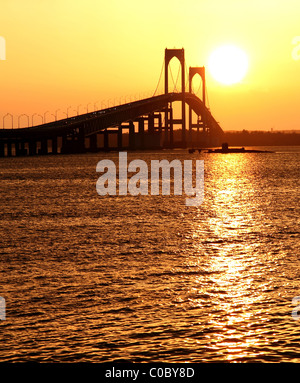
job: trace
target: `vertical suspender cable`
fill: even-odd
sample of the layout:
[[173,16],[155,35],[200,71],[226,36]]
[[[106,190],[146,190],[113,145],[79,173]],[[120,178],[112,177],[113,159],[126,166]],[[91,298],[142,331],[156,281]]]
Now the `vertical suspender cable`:
[[159,87],[162,76],[163,71],[165,63],[165,59],[164,57],[163,64],[161,70],[161,71],[158,83],[152,97],[154,97]]

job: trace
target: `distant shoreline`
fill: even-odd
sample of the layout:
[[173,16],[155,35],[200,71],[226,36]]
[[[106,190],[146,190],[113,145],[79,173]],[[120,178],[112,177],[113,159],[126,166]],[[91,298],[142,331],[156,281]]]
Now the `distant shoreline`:
[[250,131],[245,130],[241,131],[230,131],[224,132],[224,142],[228,142],[230,146],[295,146],[300,145],[300,133],[291,132],[261,131]]

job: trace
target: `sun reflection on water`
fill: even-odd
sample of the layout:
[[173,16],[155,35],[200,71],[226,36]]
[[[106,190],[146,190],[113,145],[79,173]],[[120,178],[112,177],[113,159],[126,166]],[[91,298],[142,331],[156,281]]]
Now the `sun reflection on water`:
[[256,312],[253,308],[261,302],[262,296],[256,289],[255,275],[260,272],[257,263],[255,242],[247,242],[243,239],[253,231],[260,230],[253,225],[257,220],[257,215],[263,215],[262,211],[256,203],[256,189],[249,181],[252,163],[248,156],[229,155],[215,157],[210,166],[212,172],[218,171],[220,176],[211,181],[207,173],[206,178],[210,185],[203,208],[205,212],[207,202],[209,206],[209,216],[201,217],[202,211],[192,224],[192,236],[197,257],[190,258],[187,262],[189,266],[198,267],[199,275],[192,279],[190,292],[196,296],[195,289],[202,298],[194,301],[195,305],[200,307],[208,297],[212,304],[207,325],[212,330],[207,334],[208,348],[223,350],[220,351],[227,360],[255,356],[255,346],[262,340],[253,336],[253,330],[248,328]]

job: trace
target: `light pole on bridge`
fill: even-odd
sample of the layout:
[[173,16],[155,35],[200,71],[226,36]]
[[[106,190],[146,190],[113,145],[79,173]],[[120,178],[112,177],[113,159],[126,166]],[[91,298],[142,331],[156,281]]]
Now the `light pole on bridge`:
[[10,116],[11,117],[12,127],[13,130],[13,115],[10,113],[8,113],[4,115],[3,118],[3,128],[4,130],[5,118]]
[[62,110],[61,109],[57,109],[55,112],[55,121],[57,121],[57,117],[58,111]]
[[67,112],[65,114],[67,115],[67,119],[69,116],[69,110],[71,107],[70,105],[67,109]]
[[89,113],[89,111],[88,106],[92,104],[90,103],[89,102],[86,106],[87,113]]
[[34,116],[38,116],[41,117],[42,121],[43,124],[44,121],[43,116],[39,114],[35,113],[32,115],[32,126],[34,126]]
[[51,112],[47,111],[45,112],[44,113],[44,119],[43,120],[45,124],[46,122],[46,114]]
[[22,116],[26,116],[27,118],[27,127],[29,127],[29,116],[26,114],[22,114],[18,116],[18,128],[20,128],[20,120]]

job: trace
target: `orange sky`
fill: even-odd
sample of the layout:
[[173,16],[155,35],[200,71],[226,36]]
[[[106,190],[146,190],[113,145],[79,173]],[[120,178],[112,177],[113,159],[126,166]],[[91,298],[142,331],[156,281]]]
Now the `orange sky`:
[[64,118],[68,108],[69,115],[76,113],[77,109],[82,112],[106,105],[125,101],[125,96],[134,98],[147,97],[154,92],[160,74],[165,48],[185,48],[186,66],[206,66],[210,53],[219,46],[226,43],[236,44],[248,53],[250,65],[248,74],[240,84],[229,86],[220,85],[207,72],[207,84],[209,104],[214,116],[225,130],[236,129],[300,129],[300,119],[298,102],[300,91],[300,60],[293,59],[292,52],[295,47],[291,42],[296,36],[300,36],[300,4],[298,0],[228,0],[184,0],[145,1],[141,0],[1,0],[0,35],[6,40],[6,60],[0,60],[0,125],[2,129],[3,115],[13,113],[16,127],[19,114],[26,113],[31,117],[33,113],[46,114],[47,120],[53,119],[56,110],[58,118]]

